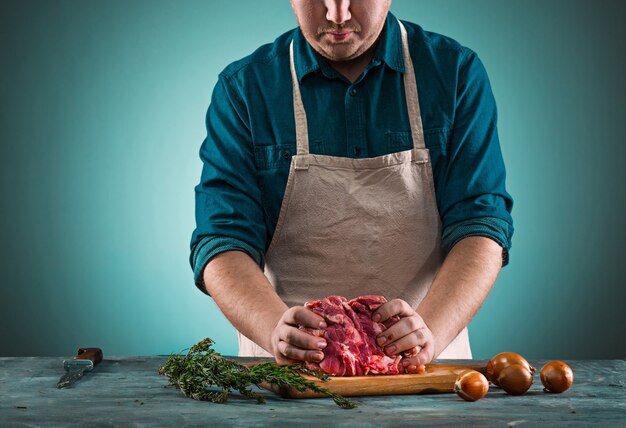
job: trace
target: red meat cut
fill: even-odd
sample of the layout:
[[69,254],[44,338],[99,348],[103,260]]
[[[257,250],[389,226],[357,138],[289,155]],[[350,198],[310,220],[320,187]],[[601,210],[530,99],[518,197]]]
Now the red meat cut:
[[[377,335],[398,321],[399,317],[395,316],[383,323],[375,322],[371,319],[372,313],[387,301],[383,296],[375,296],[369,295],[355,298],[349,301],[345,298],[340,296],[332,296],[319,300],[305,303],[305,307],[323,317],[327,325],[327,329],[312,329],[300,327],[301,329],[316,336],[325,338],[328,346],[323,350],[324,356],[322,361],[318,363],[306,362],[307,368],[338,376],[355,376],[373,374],[383,374],[392,375],[405,371],[399,364],[403,356],[398,355],[393,358],[386,355],[383,350],[375,341]],[[406,356],[413,355],[418,350],[414,349],[403,354]]]

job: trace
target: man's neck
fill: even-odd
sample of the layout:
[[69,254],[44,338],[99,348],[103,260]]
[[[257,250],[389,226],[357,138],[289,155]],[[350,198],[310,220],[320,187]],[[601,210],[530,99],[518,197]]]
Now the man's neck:
[[374,55],[378,42],[372,45],[366,52],[354,59],[345,61],[337,61],[327,60],[328,64],[334,69],[345,77],[351,82],[354,83],[363,72],[372,59]]

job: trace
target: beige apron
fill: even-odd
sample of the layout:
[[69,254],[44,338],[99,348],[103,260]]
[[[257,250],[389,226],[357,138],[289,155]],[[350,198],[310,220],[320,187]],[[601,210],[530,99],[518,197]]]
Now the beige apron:
[[[400,22],[405,65],[404,84],[414,149],[378,157],[357,159],[309,154],[307,122],[294,65],[293,42],[290,47],[290,58],[297,143],[297,154],[292,157],[286,189],[276,229],[266,255],[265,274],[283,301],[290,307],[337,294],[349,299],[364,295],[384,295],[387,299],[402,298],[415,309],[427,293],[443,261],[441,245],[441,223],[435,197],[433,175],[428,150],[425,145],[413,64],[409,54],[406,30]],[[465,328],[437,358],[471,358],[467,328]],[[239,332],[239,356],[272,356]]]

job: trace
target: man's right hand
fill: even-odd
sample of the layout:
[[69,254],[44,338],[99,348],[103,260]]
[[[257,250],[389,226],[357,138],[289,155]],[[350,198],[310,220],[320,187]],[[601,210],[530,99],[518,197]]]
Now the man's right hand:
[[308,362],[320,362],[324,357],[322,350],[326,347],[327,343],[323,338],[315,336],[299,329],[299,325],[305,327],[312,329],[320,329],[327,328],[323,318],[303,306],[294,306],[285,311],[271,334],[271,340],[272,352],[278,365],[305,361]]

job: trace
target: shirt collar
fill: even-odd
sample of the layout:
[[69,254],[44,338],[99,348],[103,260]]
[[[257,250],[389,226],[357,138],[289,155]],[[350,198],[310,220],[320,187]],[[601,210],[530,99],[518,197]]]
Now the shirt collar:
[[402,39],[400,28],[397,18],[390,12],[389,12],[383,29],[381,33],[381,37],[373,58],[383,61],[392,69],[399,72],[404,73],[405,67],[403,54]]
[[[404,73],[405,69],[402,47],[402,42],[400,28],[397,20],[393,14],[389,12],[386,19],[377,47],[372,60],[382,61],[393,70]],[[300,28],[296,28],[293,35],[295,68],[299,83],[308,74],[318,70],[326,71],[330,68],[324,60],[313,49],[303,36]],[[321,60],[325,63],[320,64]]]

